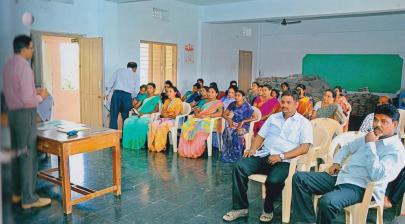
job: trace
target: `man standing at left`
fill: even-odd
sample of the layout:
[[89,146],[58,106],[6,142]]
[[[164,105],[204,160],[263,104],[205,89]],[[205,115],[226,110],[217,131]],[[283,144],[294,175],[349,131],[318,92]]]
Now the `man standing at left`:
[[34,207],[41,207],[51,204],[50,198],[41,198],[35,193],[37,170],[38,172],[36,141],[37,136],[36,131],[36,108],[40,102],[48,96],[46,89],[35,89],[34,78],[34,74],[28,61],[32,58],[34,50],[31,38],[25,35],[16,36],[13,42],[14,55],[5,65],[3,73],[4,93],[7,106],[9,110],[8,115],[11,137],[11,144],[13,149],[19,155],[13,162],[13,181],[12,185],[13,193],[12,200],[15,204],[21,202],[23,208],[28,209]]
[[122,68],[117,70],[110,79],[106,86],[107,94],[113,90],[114,90],[111,101],[110,108],[110,121],[109,128],[114,129],[118,129],[118,121],[117,123],[119,113],[121,113],[123,123],[127,117],[128,118],[130,109],[132,108],[132,99],[135,98],[140,86],[140,76],[135,75],[137,68],[137,64],[134,62],[128,62],[127,68]]

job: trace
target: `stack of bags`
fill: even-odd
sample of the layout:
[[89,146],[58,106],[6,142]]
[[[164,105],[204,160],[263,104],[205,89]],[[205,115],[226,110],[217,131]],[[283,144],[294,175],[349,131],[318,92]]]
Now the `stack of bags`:
[[352,110],[351,115],[361,116],[365,116],[374,111],[375,109],[376,104],[378,100],[379,96],[368,93],[351,93],[346,96],[348,100],[352,107]]
[[318,101],[322,100],[323,92],[326,88],[327,89],[331,88],[329,84],[324,80],[323,81],[320,77],[314,76],[304,76],[300,74],[295,74],[290,76],[284,77],[261,77],[256,79],[256,81],[260,84],[267,84],[279,90],[281,90],[280,84],[284,82],[288,83],[290,87],[290,89],[295,89],[295,87],[299,84],[304,84],[306,87],[306,93],[314,99],[314,102],[318,102]]
[[[314,103],[322,100],[323,96],[323,91],[334,87],[329,85],[326,81],[317,76],[304,76],[300,74],[289,75],[291,76],[281,77],[261,77],[256,79],[257,82],[262,85],[267,84],[281,91],[281,83],[286,82],[290,85],[290,89],[294,89],[300,83],[306,85],[306,93],[313,98]],[[360,116],[365,116],[374,111],[378,96],[366,92],[364,93],[357,93],[347,94],[346,96],[349,102],[352,106],[352,110],[351,115]]]

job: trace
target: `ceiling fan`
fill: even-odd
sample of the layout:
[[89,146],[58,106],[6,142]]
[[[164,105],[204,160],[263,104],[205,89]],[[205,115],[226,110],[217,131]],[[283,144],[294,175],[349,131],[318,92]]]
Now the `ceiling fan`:
[[289,21],[285,20],[287,19],[283,19],[280,21],[270,21],[268,20],[265,22],[276,23],[284,26],[292,24],[297,24],[302,22],[301,20]]

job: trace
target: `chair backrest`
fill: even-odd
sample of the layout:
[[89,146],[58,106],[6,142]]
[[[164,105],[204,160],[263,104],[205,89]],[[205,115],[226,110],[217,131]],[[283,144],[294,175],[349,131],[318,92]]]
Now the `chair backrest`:
[[313,120],[311,120],[313,127],[318,126],[318,125],[324,127],[327,131],[330,138],[331,140],[333,137],[333,136],[337,135],[343,132],[342,130],[342,126],[339,123],[339,122],[333,119],[329,118],[317,118]]
[[341,134],[332,139],[332,141],[330,145],[329,146],[328,155],[328,159],[331,161],[334,155],[340,148],[356,139],[365,135],[366,135],[366,133],[353,131],[349,131]]
[[301,159],[300,158],[299,164],[301,164],[305,163],[305,171],[309,171],[308,169],[315,164],[316,164],[316,159],[321,155],[326,154],[326,150],[328,149],[330,142],[329,134],[326,128],[322,126],[312,124],[313,128],[313,143],[311,147],[309,152],[304,156],[307,158]]
[[313,147],[322,147],[329,146],[330,143],[329,138],[330,134],[328,130],[324,127],[320,125],[313,124]]
[[401,109],[398,109],[398,110],[400,114],[399,127],[400,131],[399,129],[399,134],[401,138],[405,138],[404,127],[405,129],[405,110]]
[[183,108],[182,115],[189,115],[191,112],[191,107],[189,103],[183,102]]
[[256,119],[255,120],[250,122],[250,124],[249,133],[253,134],[253,128],[255,123],[261,120],[262,116],[262,114],[260,110],[256,107],[252,106],[252,107],[254,111],[254,113],[252,114],[256,115]]

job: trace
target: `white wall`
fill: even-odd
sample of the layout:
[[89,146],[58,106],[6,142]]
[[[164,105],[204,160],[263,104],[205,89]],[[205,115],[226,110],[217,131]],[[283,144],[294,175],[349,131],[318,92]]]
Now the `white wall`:
[[[405,60],[405,22],[405,14],[393,15],[331,19],[303,21],[302,23],[289,26],[283,26],[268,23],[260,25],[261,34],[259,38],[260,49],[258,66],[266,76],[274,75],[279,76],[291,74],[298,74],[302,73],[302,60],[305,54],[314,53],[325,53],[329,54],[338,53],[380,54],[399,54]],[[402,86],[405,86],[405,67],[403,73]]]
[[[258,57],[257,53],[258,43],[258,26],[254,24],[212,24],[204,23],[202,26],[202,47],[201,72],[206,79],[207,83],[215,81],[221,90],[228,88],[230,80],[238,80],[239,58],[239,50],[253,51],[253,56],[252,75],[255,77],[258,73],[257,65]],[[244,27],[252,29],[252,33],[251,37],[243,37],[242,32]]]
[[[102,36],[104,41],[104,69],[105,73],[110,73],[116,68],[117,42],[117,19],[118,5],[112,2],[96,0],[77,0],[72,4],[57,3],[40,0],[19,0],[17,4],[15,0],[2,0],[0,4],[1,24],[1,37],[0,68],[2,68],[8,57],[12,56],[12,41],[15,36],[21,34],[25,34],[29,35],[30,29],[35,30],[43,31],[86,35],[88,37]],[[27,27],[22,24],[21,17],[24,12],[31,12],[35,19],[32,27]]]
[[[199,60],[200,51],[199,42],[199,8],[193,5],[178,2],[174,0],[157,0],[155,1],[149,1],[134,3],[119,4],[118,17],[118,37],[119,47],[118,60],[122,67],[130,60],[134,60],[139,62],[140,54],[139,44],[141,40],[171,43],[178,44],[177,84],[182,93],[195,83],[199,75],[197,64]],[[191,43],[194,47],[194,64],[185,64],[185,45]],[[169,21],[162,21],[152,17],[152,12],[153,8],[157,8],[167,10]]]

